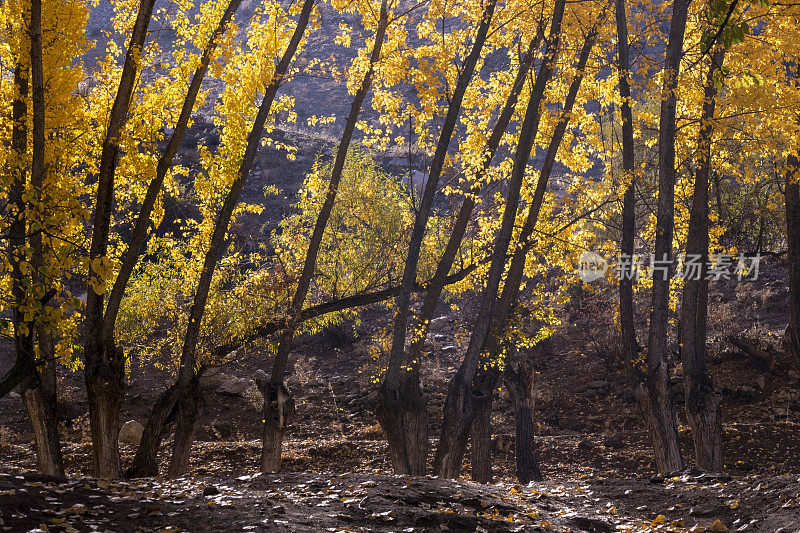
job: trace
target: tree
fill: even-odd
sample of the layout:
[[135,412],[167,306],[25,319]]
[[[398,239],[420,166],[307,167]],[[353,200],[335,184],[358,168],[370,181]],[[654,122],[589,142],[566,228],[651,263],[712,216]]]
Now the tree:
[[675,92],[679,82],[679,70],[690,0],[674,0],[664,67],[664,75],[661,100],[658,148],[659,148],[657,222],[654,249],[655,259],[663,268],[660,272],[654,273],[647,356],[647,382],[637,389],[637,398],[642,407],[653,444],[657,468],[661,472],[677,471],[684,467],[678,437],[674,401],[670,384],[670,365],[668,349],[668,307],[670,276],[672,272],[672,254],[674,223],[675,151],[676,115],[677,101]]
[[291,38],[266,87],[253,124],[248,135],[238,172],[226,195],[215,221],[208,248],[205,255],[202,269],[189,315],[189,319],[182,350],[177,382],[179,391],[178,404],[178,419],[169,470],[170,477],[178,477],[184,474],[188,466],[190,451],[202,408],[202,396],[200,391],[196,348],[203,316],[216,264],[223,250],[227,229],[252,166],[271,107],[290,64],[300,44],[308,24],[314,0],[305,0],[303,4]]

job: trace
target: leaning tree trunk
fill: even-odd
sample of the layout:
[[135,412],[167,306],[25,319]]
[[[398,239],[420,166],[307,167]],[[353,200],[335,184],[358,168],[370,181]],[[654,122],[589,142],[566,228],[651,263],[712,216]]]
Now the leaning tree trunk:
[[316,266],[326,227],[332,212],[351,142],[362,106],[371,85],[376,66],[379,61],[389,22],[389,10],[387,0],[383,0],[380,10],[380,16],[371,53],[369,66],[354,97],[334,163],[325,199],[315,222],[300,277],[288,311],[287,326],[281,334],[268,386],[260,387],[264,400],[264,423],[261,462],[262,473],[280,471],[283,434],[289,422],[291,409],[286,406],[293,406],[291,395],[283,382],[294,335],[304,303],[307,297]]
[[212,231],[209,247],[206,253],[189,315],[189,319],[182,350],[178,378],[179,395],[178,404],[178,419],[169,470],[169,477],[178,477],[185,473],[195,432],[200,416],[199,410],[202,405],[202,400],[198,377],[195,370],[197,366],[197,346],[204,312],[217,261],[224,249],[226,233],[234,210],[237,205],[259,147],[264,127],[274,100],[308,24],[314,0],[304,0],[294,32],[276,68],[272,79],[266,88],[253,125],[248,135],[245,149],[238,173],[226,195]]
[[405,347],[409,319],[411,314],[410,301],[415,283],[419,258],[427,224],[438,184],[445,162],[449,145],[467,88],[472,78],[486,40],[497,0],[489,0],[484,7],[481,20],[473,45],[460,70],[431,164],[429,175],[414,222],[401,282],[401,292],[395,302],[397,310],[394,318],[392,343],[387,370],[380,388],[375,409],[377,418],[387,438],[393,469],[396,474],[420,475],[425,473],[428,448],[427,411],[420,391],[418,361],[407,359]]
[[787,256],[790,300],[790,306],[789,323],[786,329],[784,342],[788,356],[800,370],[800,160],[796,154],[789,154],[786,161],[787,165],[785,173],[785,211],[788,252]]
[[166,432],[166,428],[170,420],[177,416],[176,408],[178,399],[178,384],[173,384],[162,393],[155,403],[143,431],[141,439],[131,467],[126,472],[126,477],[130,478],[158,476],[159,466],[157,458],[159,449]]
[[126,122],[137,77],[138,65],[143,48],[155,0],[140,0],[139,9],[126,55],[119,86],[113,103],[103,144],[99,168],[95,210],[91,236],[90,261],[98,266],[90,269],[85,318],[84,371],[90,417],[94,471],[95,475],[102,478],[115,478],[120,476],[120,465],[118,441],[119,421],[119,409],[124,393],[124,357],[114,346],[113,340],[104,329],[103,317],[104,303],[104,294],[101,288],[101,279],[105,274],[100,264],[107,256],[114,195],[114,177],[119,149],[119,136]]
[[[103,331],[111,346],[115,345],[115,323],[126,288],[138,260],[150,226],[150,218],[167,173],[185,133],[204,78],[213,55],[233,16],[242,0],[231,0],[204,48],[199,64],[192,77],[174,130],[156,165],[156,175],[149,185],[133,228],[128,246],[122,257],[120,268],[108,298],[108,302],[103,317]],[[163,424],[167,417],[173,410],[173,405],[164,405],[177,399],[177,391],[170,387],[154,406],[145,428],[145,432],[136,454],[133,466],[125,473],[129,477],[139,477],[156,475],[158,471],[157,456],[164,430]]]
[[520,483],[526,484],[532,481],[539,481],[543,479],[539,466],[535,437],[534,407],[535,395],[535,370],[528,360],[514,362],[517,364],[508,365],[505,372],[505,382],[514,407],[515,423],[515,440],[516,474],[517,478]]
[[680,470],[684,465],[678,439],[676,414],[672,390],[670,386],[670,363],[668,349],[669,288],[672,271],[672,252],[674,225],[674,190],[676,178],[675,159],[676,118],[677,100],[675,92],[677,87],[688,11],[690,0],[674,0],[672,17],[664,67],[664,84],[662,89],[659,131],[659,176],[655,243],[654,247],[655,259],[663,269],[653,274],[653,282],[647,360],[647,381],[638,388],[637,395],[638,401],[648,403],[643,408],[653,444],[656,463],[659,473]]
[[692,432],[697,466],[703,470],[718,472],[723,468],[721,440],[722,430],[719,403],[706,362],[706,335],[708,296],[708,281],[705,277],[705,265],[708,259],[709,233],[709,178],[711,170],[711,148],[716,94],[715,75],[721,70],[725,52],[724,48],[712,55],[704,91],[704,99],[698,143],[699,160],[696,173],[686,247],[686,258],[696,258],[700,266],[699,277],[689,276],[685,283],[681,308],[680,334],[687,416]]

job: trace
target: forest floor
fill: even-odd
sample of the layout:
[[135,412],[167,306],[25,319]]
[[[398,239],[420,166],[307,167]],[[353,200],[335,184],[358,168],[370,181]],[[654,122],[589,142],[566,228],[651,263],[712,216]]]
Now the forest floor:
[[[313,531],[536,531],[688,530],[800,532],[800,385],[779,347],[785,308],[784,273],[779,263],[767,264],[757,285],[717,284],[712,292],[709,349],[710,368],[723,405],[725,471],[731,477],[711,478],[689,470],[664,479],[654,478],[650,447],[635,405],[626,388],[612,333],[611,289],[579,294],[561,311],[563,325],[557,337],[537,346],[537,407],[539,455],[546,482],[520,486],[514,480],[513,419],[509,398],[502,388],[495,403],[493,422],[496,485],[469,483],[469,455],[459,481],[392,477],[386,446],[370,408],[375,388],[374,377],[381,363],[368,350],[386,321],[384,310],[367,310],[362,321],[316,335],[304,335],[297,344],[289,385],[297,399],[297,413],[285,446],[283,475],[258,476],[260,398],[250,378],[266,361],[265,351],[254,346],[240,351],[232,364],[210,371],[204,378],[206,409],[187,478],[171,482],[162,478],[105,483],[91,479],[86,399],[79,374],[68,375],[60,393],[62,430],[69,482],[60,485],[30,473],[36,466],[30,427],[19,397],[0,398],[0,530],[109,531],[161,530],[208,531],[262,530]],[[467,338],[462,327],[470,311],[464,301],[458,310],[443,306],[440,317],[433,321],[429,356],[424,366],[423,384],[431,415],[431,443],[434,447],[445,388]],[[155,399],[172,378],[169,371],[133,363],[121,420],[144,422]],[[752,340],[766,359],[750,357],[730,343],[732,334]],[[691,439],[679,405],[680,433],[685,457],[691,469]],[[136,447],[122,443],[123,465],[129,465]],[[224,392],[222,385],[238,381],[245,385],[239,393]],[[168,458],[171,436],[162,448],[162,468]],[[682,399],[680,375],[675,373],[676,399]],[[636,316],[646,317],[644,298]]]

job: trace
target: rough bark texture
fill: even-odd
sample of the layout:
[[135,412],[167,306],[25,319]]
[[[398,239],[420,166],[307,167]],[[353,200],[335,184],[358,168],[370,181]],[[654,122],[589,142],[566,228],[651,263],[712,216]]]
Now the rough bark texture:
[[787,168],[785,174],[785,193],[786,231],[788,246],[788,269],[790,300],[790,306],[789,323],[786,329],[784,342],[788,354],[796,367],[800,369],[800,160],[794,153],[787,157]]
[[[681,343],[681,353],[686,399],[686,413],[692,431],[697,467],[708,471],[721,472],[723,467],[721,440],[722,430],[719,403],[706,362],[706,335],[708,296],[708,282],[705,278],[705,268],[701,266],[699,279],[687,278],[683,292],[680,327]],[[715,75],[722,67],[725,50],[712,54],[711,62],[704,89],[704,99],[698,143],[698,158],[686,246],[686,257],[698,257],[701,265],[705,265],[708,258],[709,234],[709,178],[711,170],[711,147],[715,106],[717,91],[714,79]]]
[[[649,404],[643,408],[653,443],[657,468],[661,472],[681,470],[684,465],[678,440],[675,406],[669,381],[670,367],[668,348],[669,289],[672,267],[665,272],[654,272],[647,359],[648,369],[645,390],[638,390],[637,399]],[[664,84],[662,88],[659,133],[659,174],[656,231],[654,251],[656,261],[671,265],[674,223],[675,149],[676,115],[677,104],[675,90],[677,86],[687,17],[690,0],[674,0],[664,68]]]
[[636,183],[635,153],[632,110],[630,103],[631,92],[629,82],[630,75],[629,54],[629,41],[625,0],[616,0],[615,5],[618,42],[618,66],[619,90],[621,101],[620,111],[621,119],[622,163],[625,180],[628,184],[624,193],[622,211],[622,231],[620,247],[621,257],[631,258],[631,262],[620,272],[619,291],[619,305],[623,360],[627,378],[631,387],[635,389],[639,381],[633,366],[640,349],[635,328],[633,297],[634,273],[631,266],[634,251],[636,196],[635,198]]
[[206,253],[192,305],[182,350],[178,376],[179,395],[178,420],[169,471],[170,477],[176,477],[184,474],[188,465],[189,451],[199,417],[197,410],[201,406],[200,391],[195,370],[197,363],[196,349],[199,337],[202,319],[217,261],[223,250],[227,230],[233,213],[245,184],[260,144],[264,126],[279,88],[308,24],[314,0],[305,0],[290,41],[276,68],[272,79],[266,88],[253,125],[248,135],[242,161],[237,176],[226,195],[212,231],[209,247]]
[[[103,478],[115,478],[120,476],[120,464],[117,438],[119,427],[119,408],[124,392],[124,357],[114,346],[113,340],[103,328],[104,294],[99,294],[90,286],[88,290],[85,318],[84,371],[90,416],[94,471],[96,476]],[[138,62],[145,40],[155,0],[141,0],[125,60],[119,86],[112,108],[104,140],[99,168],[90,253],[90,260],[106,258],[113,205],[114,176],[119,148],[117,142],[121,131],[126,121],[137,76]]]
[[500,373],[496,365],[480,370],[473,381],[473,400],[475,404],[475,417],[472,424],[471,437],[471,465],[473,481],[481,483],[491,483],[493,478],[492,469],[491,446],[491,422],[492,406],[496,387],[499,379]]
[[263,412],[264,422],[262,437],[262,451],[260,459],[261,471],[265,473],[280,472],[282,459],[281,449],[284,432],[294,414],[294,401],[283,383],[275,385],[269,380],[256,378],[256,382],[264,400]]
[[425,473],[428,446],[427,427],[427,413],[419,387],[417,361],[411,361],[406,357],[405,345],[410,313],[410,299],[416,280],[417,267],[422,243],[437,187],[445,162],[448,148],[457,120],[463,99],[486,40],[497,0],[489,0],[484,7],[482,18],[471,49],[460,70],[431,164],[429,175],[415,220],[410,240],[401,283],[401,292],[396,301],[397,310],[394,321],[393,337],[388,367],[378,395],[376,415],[388,441],[395,474],[407,474],[420,475]]
[[515,441],[516,475],[519,482],[525,484],[534,481],[541,481],[543,477],[539,468],[538,457],[535,439],[534,406],[535,394],[535,370],[528,360],[523,360],[507,367],[505,374],[505,382],[514,407],[515,421]]
[[159,472],[159,466],[157,458],[158,452],[166,431],[169,421],[177,417],[176,409],[178,398],[178,389],[177,384],[173,384],[162,393],[155,403],[146,424],[131,467],[126,472],[126,477],[131,478],[157,476]]

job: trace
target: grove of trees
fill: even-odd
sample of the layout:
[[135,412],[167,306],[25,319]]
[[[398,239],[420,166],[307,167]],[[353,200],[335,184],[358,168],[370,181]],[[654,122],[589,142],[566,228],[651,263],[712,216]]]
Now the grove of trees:
[[[105,31],[93,40],[87,34],[92,3],[82,0],[6,0],[0,7],[0,114],[0,211],[0,335],[13,342],[13,361],[0,381],[0,397],[18,388],[34,430],[39,469],[52,476],[65,477],[57,419],[58,369],[82,373],[87,391],[94,474],[101,479],[158,475],[158,455],[171,413],[178,413],[167,475],[185,475],[205,403],[200,378],[242,346],[269,346],[263,374],[254,376],[263,397],[262,472],[280,471],[282,443],[291,426],[295,400],[286,379],[295,338],[357,315],[365,305],[383,305],[393,319],[375,347],[380,365],[373,405],[395,473],[458,478],[468,448],[475,481],[491,481],[491,401],[504,386],[515,408],[517,477],[522,483],[542,478],[536,450],[534,406],[536,346],[559,328],[556,309],[578,286],[591,290],[574,272],[584,249],[615,259],[607,278],[617,285],[617,347],[660,473],[684,469],[670,375],[679,350],[696,465],[710,473],[723,470],[721,413],[706,355],[710,283],[724,258],[774,253],[787,259],[790,301],[784,345],[796,365],[800,365],[800,69],[800,5],[772,0],[450,0],[327,0],[324,8],[347,15],[335,38],[351,60],[311,57],[307,48],[326,25],[319,0],[263,0],[250,17],[239,13],[241,0],[182,1],[160,10],[154,0],[113,1]],[[245,246],[230,228],[264,207],[242,198],[260,152],[295,155],[274,132],[296,120],[294,99],[284,90],[300,77],[322,73],[348,88],[348,115],[327,118],[323,101],[309,128],[333,122],[338,139],[332,155],[320,154],[288,215],[255,246]],[[431,412],[420,379],[429,329],[440,301],[467,296],[474,302],[467,343],[448,385],[442,412]],[[132,466],[122,469],[118,439],[130,361],[167,352],[175,380],[154,403]],[[413,150],[425,155],[425,181],[418,188],[380,167],[374,155],[392,149]],[[201,141],[199,165],[183,166],[177,156],[200,109],[212,114],[218,137]],[[648,331],[636,331],[634,296],[650,300]],[[184,218],[168,207],[176,198],[191,207]],[[676,276],[676,264],[686,271],[692,262],[698,276]],[[429,428],[439,428],[433,451]],[[639,258],[651,275],[632,267]]]

